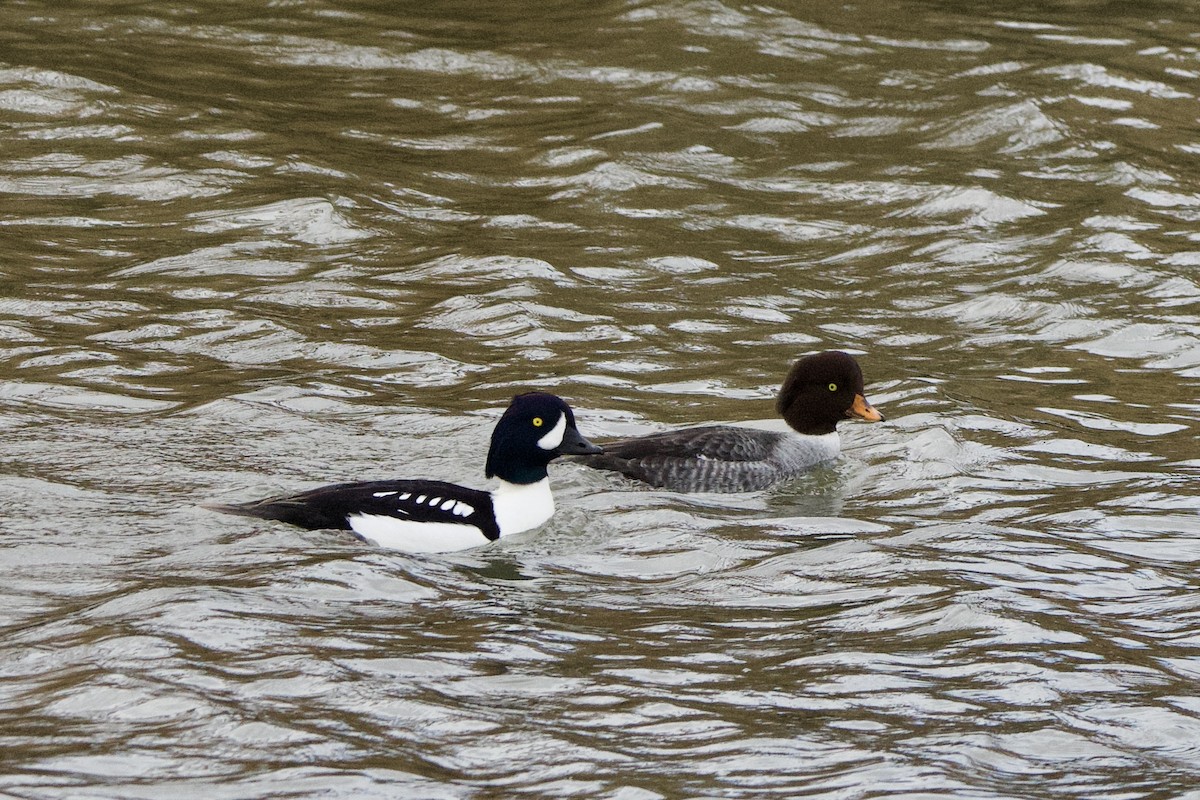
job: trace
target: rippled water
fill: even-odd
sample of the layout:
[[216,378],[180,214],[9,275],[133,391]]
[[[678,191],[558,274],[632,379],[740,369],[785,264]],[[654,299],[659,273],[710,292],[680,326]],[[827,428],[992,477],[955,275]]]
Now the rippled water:
[[[1197,3],[901,3],[734,5],[709,0],[523,4],[338,2],[99,2],[0,4],[0,431],[0,624],[0,794],[19,798],[498,797],[903,797],[1196,798],[1200,755],[1197,445],[1200,373],[1200,39]],[[857,352],[885,425],[843,425],[844,459],[786,486],[760,494],[690,497],[652,491],[566,463],[551,468],[561,511],[546,528],[475,551],[435,558],[383,552],[339,535],[213,515],[196,504],[376,476],[435,477],[479,485],[489,429],[511,393],[536,386],[566,395],[592,439],[680,424],[765,417],[789,362],[827,346]]]

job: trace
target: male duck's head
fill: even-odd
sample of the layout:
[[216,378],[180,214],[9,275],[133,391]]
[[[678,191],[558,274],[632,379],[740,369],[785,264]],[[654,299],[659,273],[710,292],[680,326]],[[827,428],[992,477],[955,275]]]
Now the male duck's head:
[[848,354],[840,351],[828,351],[802,358],[794,364],[781,389],[776,402],[777,411],[792,428],[803,434],[819,435],[834,432],[838,421],[848,417],[856,417],[869,421],[881,421],[885,417],[865,399],[863,374],[856,360]]
[[541,392],[531,392],[515,396],[493,431],[485,469],[487,477],[496,477],[509,483],[524,484],[535,483],[547,477],[547,464],[559,455],[580,455],[601,453],[602,449],[585,439],[577,429],[572,409],[560,398],[552,394]]

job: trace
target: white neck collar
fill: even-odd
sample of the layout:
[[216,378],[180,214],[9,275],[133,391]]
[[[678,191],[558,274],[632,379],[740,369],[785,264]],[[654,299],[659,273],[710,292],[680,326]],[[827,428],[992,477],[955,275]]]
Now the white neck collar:
[[548,477],[535,483],[529,484],[516,484],[501,480],[499,486],[492,492],[493,508],[500,535],[504,536],[522,532],[538,527],[550,519],[554,512],[554,503]]

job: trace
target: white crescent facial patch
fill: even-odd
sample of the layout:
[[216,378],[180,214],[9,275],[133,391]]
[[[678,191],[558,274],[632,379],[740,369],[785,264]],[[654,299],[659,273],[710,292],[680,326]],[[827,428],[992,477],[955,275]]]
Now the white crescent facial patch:
[[567,420],[565,414],[560,414],[556,425],[542,437],[537,442],[538,447],[544,450],[550,451],[555,449],[561,445],[565,434]]

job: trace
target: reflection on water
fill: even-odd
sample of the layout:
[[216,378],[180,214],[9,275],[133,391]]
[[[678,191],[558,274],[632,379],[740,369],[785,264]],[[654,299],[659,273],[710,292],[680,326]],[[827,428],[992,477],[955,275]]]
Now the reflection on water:
[[[1197,561],[1198,215],[1194,4],[971,7],[886,2],[806,8],[687,2],[503,5],[440,3],[412,12],[381,3],[10,4],[0,8],[0,310],[3,554],[0,709],[6,756],[0,791],[19,797],[268,796],[491,797],[875,796],[1174,797],[1193,790],[1200,744],[1193,567]],[[769,493],[716,497],[656,493],[567,463],[552,467],[560,512],[546,528],[481,550],[432,559],[376,551],[344,537],[214,516],[195,505],[357,477],[437,477],[480,486],[487,432],[511,393],[536,385],[570,398],[585,434],[598,439],[670,425],[767,417],[785,369],[799,354],[832,346],[857,352],[886,425],[843,425],[844,458]]]

